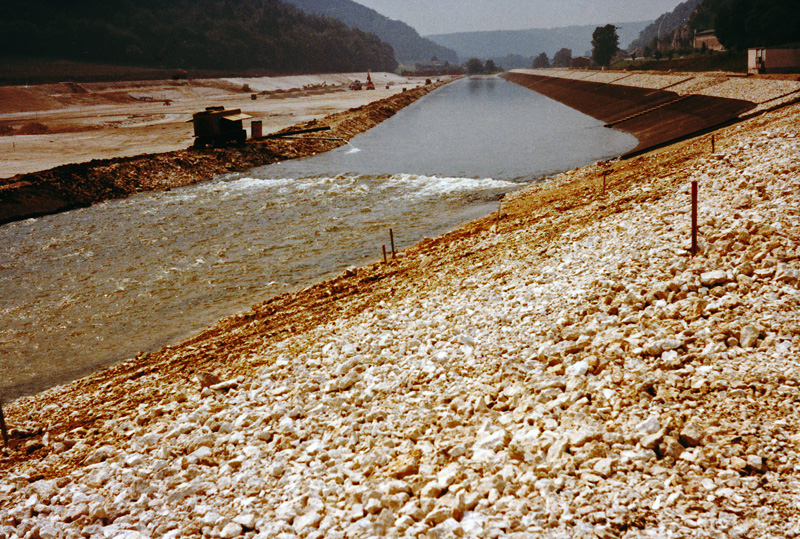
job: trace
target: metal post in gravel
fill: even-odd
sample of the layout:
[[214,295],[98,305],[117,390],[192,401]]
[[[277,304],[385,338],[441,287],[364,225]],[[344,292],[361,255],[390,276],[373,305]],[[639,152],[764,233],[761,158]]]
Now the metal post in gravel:
[[394,230],[390,229],[390,238],[391,246],[392,260],[396,259],[395,248],[394,240],[393,231]]
[[713,133],[711,139],[712,146],[712,150],[711,151],[713,155],[715,152],[715,136]]
[[697,208],[698,198],[698,181],[692,181],[692,189],[691,193],[692,197],[692,245],[691,252],[692,256],[696,255],[698,251],[697,234],[697,216],[698,212]]
[[5,447],[8,447],[8,436],[7,429],[3,413],[2,406],[2,399],[0,399],[0,429],[2,432],[3,441]]
[[384,245],[382,246],[384,262],[386,265],[388,262],[387,257],[387,253],[386,246]]

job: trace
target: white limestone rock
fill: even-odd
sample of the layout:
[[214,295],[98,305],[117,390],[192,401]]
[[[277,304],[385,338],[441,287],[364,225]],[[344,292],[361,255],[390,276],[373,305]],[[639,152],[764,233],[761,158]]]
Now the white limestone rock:
[[658,418],[654,416],[652,416],[647,419],[636,425],[636,430],[642,435],[651,435],[657,433],[661,428],[661,424]]
[[729,281],[727,272],[723,270],[715,270],[700,274],[700,281],[703,286],[708,287],[724,284]]
[[239,524],[235,522],[230,522],[224,526],[220,532],[219,536],[223,539],[232,539],[241,536],[243,533],[243,527]]

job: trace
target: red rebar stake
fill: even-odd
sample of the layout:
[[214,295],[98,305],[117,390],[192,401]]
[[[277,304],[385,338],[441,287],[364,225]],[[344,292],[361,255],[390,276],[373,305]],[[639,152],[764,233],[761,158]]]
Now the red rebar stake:
[[692,181],[692,244],[691,253],[693,257],[698,253],[697,230],[697,223],[698,211],[697,207],[698,201],[698,181]]
[[396,258],[393,231],[394,230],[390,229],[390,235],[391,249],[392,257],[393,261]]
[[385,264],[388,263],[386,246],[384,245],[382,246],[384,262]]

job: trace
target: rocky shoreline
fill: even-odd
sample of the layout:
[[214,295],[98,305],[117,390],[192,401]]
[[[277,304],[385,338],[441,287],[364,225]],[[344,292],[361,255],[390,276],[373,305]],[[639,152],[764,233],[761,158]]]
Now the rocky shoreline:
[[175,188],[203,181],[221,174],[238,172],[284,160],[308,156],[328,151],[344,144],[354,136],[370,129],[442,84],[438,83],[412,89],[369,104],[291,127],[278,133],[320,127],[331,127],[324,137],[311,135],[300,139],[267,139],[251,140],[241,147],[201,149],[192,148],[171,152],[105,160],[95,160],[85,163],[60,166],[46,171],[19,175],[0,180],[0,224],[84,207],[106,200],[126,197],[139,192]]
[[[572,171],[507,197],[499,213],[405,250],[397,260],[350,270],[338,278],[267,302],[175,346],[6,406],[13,444],[0,457],[0,538],[107,537],[337,538],[380,537],[699,537],[774,538],[800,535],[800,424],[798,420],[800,232],[797,222],[800,137],[800,105],[794,105],[716,132],[716,153],[708,136],[622,162],[604,163]],[[700,183],[701,254],[690,257],[690,181]]]

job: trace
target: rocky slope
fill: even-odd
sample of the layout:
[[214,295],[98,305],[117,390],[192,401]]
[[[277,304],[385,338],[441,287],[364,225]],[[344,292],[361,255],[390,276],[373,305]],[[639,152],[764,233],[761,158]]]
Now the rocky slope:
[[[619,163],[605,163],[572,171],[506,198],[500,213],[404,251],[397,261],[350,270],[340,278],[273,300],[179,345],[6,407],[13,443],[0,460],[0,537],[283,537],[727,537],[746,538],[793,537],[800,533],[800,425],[798,421],[800,229],[797,225],[800,107],[795,105],[717,132],[716,154],[704,138]],[[690,181],[699,182],[701,254],[690,257]]]

